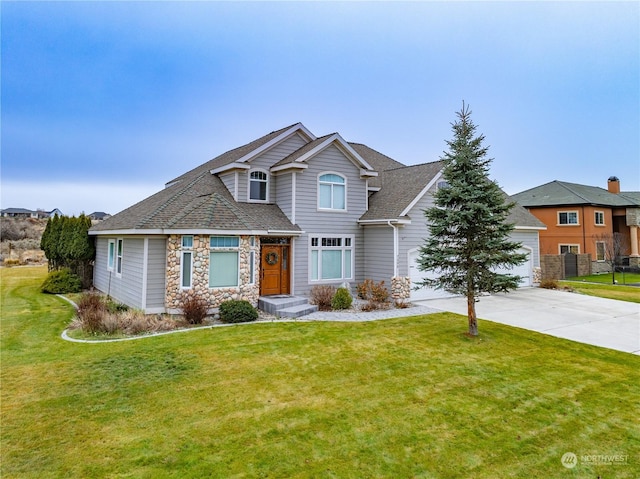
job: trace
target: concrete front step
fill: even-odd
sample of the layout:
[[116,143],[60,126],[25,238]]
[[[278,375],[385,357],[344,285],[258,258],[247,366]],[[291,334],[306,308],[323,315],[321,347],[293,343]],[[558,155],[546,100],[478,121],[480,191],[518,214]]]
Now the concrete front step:
[[278,317],[297,318],[315,312],[319,309],[316,305],[302,304],[286,308],[280,310],[276,313]]
[[282,317],[289,317],[293,318],[302,316],[316,311],[318,307],[309,305],[308,298],[285,295],[278,295],[276,296],[272,296],[260,297],[258,303],[258,308],[270,314]]

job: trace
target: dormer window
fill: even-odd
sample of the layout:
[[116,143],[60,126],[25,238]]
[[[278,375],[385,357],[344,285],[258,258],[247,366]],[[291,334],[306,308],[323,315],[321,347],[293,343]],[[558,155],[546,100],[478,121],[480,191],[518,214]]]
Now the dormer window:
[[318,180],[319,188],[319,192],[318,205],[319,209],[342,210],[346,210],[346,179],[340,175],[332,173],[328,173],[320,175]]
[[266,202],[268,197],[268,180],[269,176],[266,172],[258,170],[250,172],[249,187],[249,201],[261,201]]

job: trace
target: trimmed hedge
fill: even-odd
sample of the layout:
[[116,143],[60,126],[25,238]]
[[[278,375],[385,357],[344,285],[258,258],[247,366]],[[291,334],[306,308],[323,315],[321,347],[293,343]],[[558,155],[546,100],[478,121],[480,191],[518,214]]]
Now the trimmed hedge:
[[247,300],[230,300],[221,303],[219,308],[220,320],[225,323],[238,323],[254,321],[258,319],[258,312]]

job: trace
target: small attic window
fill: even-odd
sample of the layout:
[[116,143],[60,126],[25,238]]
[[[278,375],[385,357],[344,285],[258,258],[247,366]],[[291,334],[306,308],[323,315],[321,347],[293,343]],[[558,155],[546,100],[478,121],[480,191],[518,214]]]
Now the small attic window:
[[268,191],[268,174],[263,171],[258,170],[250,172],[249,189],[249,201],[267,201]]
[[440,189],[448,188],[450,186],[448,182],[443,180],[437,183],[437,187],[438,191]]

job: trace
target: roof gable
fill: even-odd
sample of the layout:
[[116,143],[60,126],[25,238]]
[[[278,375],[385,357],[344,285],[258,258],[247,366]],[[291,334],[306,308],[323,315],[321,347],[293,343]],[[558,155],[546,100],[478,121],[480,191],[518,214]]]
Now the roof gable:
[[337,133],[333,133],[316,139],[312,141],[283,159],[272,166],[271,171],[276,172],[294,168],[305,168],[308,161],[333,144],[353,163],[361,169],[361,176],[377,176],[377,174],[372,166],[347,142]]
[[242,164],[247,162],[249,158],[259,154],[274,146],[293,134],[299,134],[308,136],[310,140],[315,139],[315,136],[300,123],[296,123],[287,127],[272,132],[248,143],[244,145],[228,151],[166,183],[166,187],[202,173],[223,168],[227,165],[234,163]]

